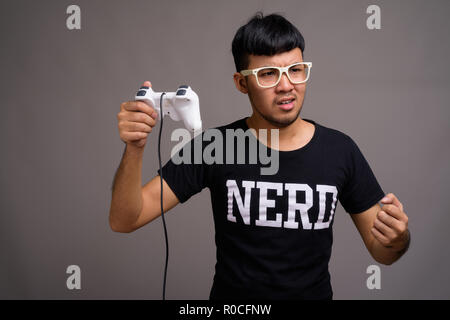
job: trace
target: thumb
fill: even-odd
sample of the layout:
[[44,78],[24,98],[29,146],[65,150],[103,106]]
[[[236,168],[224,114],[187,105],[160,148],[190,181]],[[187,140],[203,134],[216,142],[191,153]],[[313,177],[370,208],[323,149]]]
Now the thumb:
[[142,86],[146,86],[151,87],[152,86],[150,81],[145,81],[142,85]]
[[381,201],[383,204],[387,204],[391,203],[397,207],[402,211],[403,211],[403,206],[401,202],[399,200],[393,193],[390,193],[386,195]]

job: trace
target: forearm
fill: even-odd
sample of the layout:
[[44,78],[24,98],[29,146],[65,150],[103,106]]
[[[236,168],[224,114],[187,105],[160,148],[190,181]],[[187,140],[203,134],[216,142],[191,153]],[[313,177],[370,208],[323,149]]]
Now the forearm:
[[112,189],[112,196],[109,219],[111,228],[115,231],[124,232],[130,231],[131,226],[135,223],[138,218],[142,208],[142,183],[141,179],[142,171],[142,163],[144,148],[138,148],[127,145],[125,149],[121,162],[114,178]]
[[386,265],[390,265],[392,264],[403,256],[409,248],[410,242],[410,233],[408,229],[408,234],[405,240],[400,249],[398,248],[387,247],[383,245],[377,240],[374,237],[372,244],[370,252],[373,258],[378,262]]

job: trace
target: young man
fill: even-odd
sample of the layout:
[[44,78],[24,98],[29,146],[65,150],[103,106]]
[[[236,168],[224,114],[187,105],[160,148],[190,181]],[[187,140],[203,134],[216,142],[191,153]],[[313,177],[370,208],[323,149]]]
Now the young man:
[[[342,132],[325,127],[312,120],[299,117],[312,64],[303,61],[304,39],[298,30],[283,17],[275,14],[264,17],[260,12],[236,32],[232,47],[236,68],[234,79],[237,89],[249,97],[253,112],[251,116],[218,128],[225,138],[227,130],[246,132],[250,127],[256,135],[248,137],[245,151],[250,152],[251,139],[261,142],[258,129],[278,129],[278,147],[271,149],[270,136],[267,143],[268,149],[278,154],[279,167],[275,174],[261,175],[262,162],[228,163],[175,163],[170,159],[163,168],[164,212],[185,201],[206,187],[210,188],[216,235],[217,261],[210,299],[238,298],[251,299],[332,299],[332,292],[328,264],[331,255],[333,217],[338,199],[351,216],[369,252],[378,263],[392,264],[407,250],[409,242],[408,219],[399,200],[392,193],[385,196],[366,160],[353,140]],[[110,226],[116,232],[131,232],[160,216],[160,179],[159,174],[141,188],[142,157],[147,135],[155,124],[156,112],[143,102],[130,101],[122,104],[118,116],[120,137],[126,144],[126,149],[114,182],[110,214]],[[236,149],[224,148],[223,152],[237,154]],[[209,143],[203,141],[203,148]]]

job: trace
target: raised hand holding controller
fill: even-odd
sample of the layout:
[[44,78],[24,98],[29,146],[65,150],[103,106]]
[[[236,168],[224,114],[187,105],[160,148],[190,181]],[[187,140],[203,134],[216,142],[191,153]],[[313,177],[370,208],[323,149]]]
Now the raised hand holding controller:
[[150,86],[141,86],[136,95],[134,100],[140,100],[145,102],[152,107],[153,107],[158,114],[158,117],[169,115],[172,120],[177,121],[183,120],[185,127],[196,135],[202,132],[202,123],[200,114],[199,101],[197,94],[187,85],[182,85],[174,92],[166,92],[162,99],[163,107],[163,113],[161,116],[160,99],[163,92],[154,92]]

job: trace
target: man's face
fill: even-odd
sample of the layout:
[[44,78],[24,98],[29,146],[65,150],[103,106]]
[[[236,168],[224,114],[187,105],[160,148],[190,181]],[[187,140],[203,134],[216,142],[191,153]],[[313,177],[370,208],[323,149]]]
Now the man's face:
[[[276,127],[286,127],[293,123],[298,118],[303,104],[306,88],[306,83],[296,84],[292,84],[289,80],[286,74],[283,74],[279,82],[276,86],[269,88],[262,88],[257,84],[256,77],[252,75],[245,77],[236,72],[234,77],[237,88],[244,93],[248,93],[252,107],[255,113]],[[275,66],[282,67],[290,65],[297,62],[303,62],[302,52],[299,47],[293,50],[272,56],[263,56],[249,55],[249,65],[247,69],[253,69],[265,66]],[[284,98],[294,98],[293,106],[280,105],[278,102]]]

